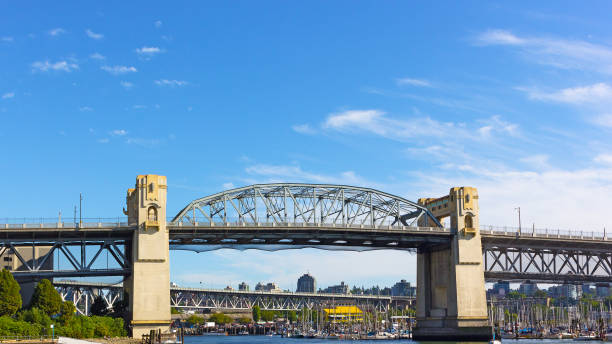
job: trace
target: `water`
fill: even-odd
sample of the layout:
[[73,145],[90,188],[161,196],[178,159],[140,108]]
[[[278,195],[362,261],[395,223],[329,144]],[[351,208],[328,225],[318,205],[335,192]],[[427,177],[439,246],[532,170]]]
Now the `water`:
[[[227,344],[250,343],[301,344],[318,344],[340,342],[340,343],[349,341],[343,341],[319,339],[310,339],[282,338],[279,336],[185,336],[185,344]],[[504,339],[502,343],[519,344],[557,344],[566,343],[564,344],[576,343],[575,341],[569,340],[537,339],[532,340],[528,339],[515,340]],[[387,341],[371,340],[354,340],[350,343],[388,343],[392,344],[397,343],[410,343],[414,344],[419,343],[409,340],[391,340]],[[455,344],[459,343],[466,344],[469,342],[438,342],[441,344]],[[604,343],[598,341],[590,343]],[[482,344],[482,342],[477,343]]]

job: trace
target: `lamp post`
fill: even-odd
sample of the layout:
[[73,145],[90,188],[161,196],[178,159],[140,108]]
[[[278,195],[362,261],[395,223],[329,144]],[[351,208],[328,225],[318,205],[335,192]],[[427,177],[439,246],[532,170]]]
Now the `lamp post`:
[[54,339],[54,324],[51,324],[50,327],[52,330],[52,342]]
[[519,228],[519,235],[521,232],[521,213],[520,206],[514,209],[518,211]]

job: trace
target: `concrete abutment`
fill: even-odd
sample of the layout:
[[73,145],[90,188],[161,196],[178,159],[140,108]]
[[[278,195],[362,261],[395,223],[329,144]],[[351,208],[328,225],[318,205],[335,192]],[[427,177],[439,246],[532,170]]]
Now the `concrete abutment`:
[[467,187],[451,188],[449,195],[435,199],[420,199],[419,204],[426,206],[441,222],[445,217],[450,217],[450,227],[453,234],[449,247],[420,250],[417,254],[417,324],[413,333],[413,340],[489,340],[492,334],[487,312],[484,275],[482,263],[482,251],[478,219],[478,194],[475,188]]
[[166,211],[167,189],[166,177],[154,175],[138,175],[135,189],[129,189],[127,195],[127,207],[128,223],[139,225],[134,233],[130,250],[132,266],[132,275],[124,281],[125,291],[129,298],[129,307],[131,319],[130,325],[132,337],[139,338],[153,330],[167,331],[171,322],[170,305],[169,248],[169,235],[166,225]]

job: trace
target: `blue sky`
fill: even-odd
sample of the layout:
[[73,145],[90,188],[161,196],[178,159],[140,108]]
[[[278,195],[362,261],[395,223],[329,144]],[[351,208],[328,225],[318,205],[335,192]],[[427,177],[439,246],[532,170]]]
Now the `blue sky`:
[[[411,199],[443,195],[454,185],[473,185],[480,190],[481,224],[517,226],[515,207],[521,207],[524,226],[602,231],[611,225],[609,203],[612,187],[612,31],[609,24],[610,2],[540,2],[468,2],[428,4],[365,1],[253,2],[249,1],[152,4],[148,2],[70,2],[49,4],[1,1],[0,6],[0,145],[2,172],[0,218],[69,215],[83,191],[85,217],[121,216],[126,189],[134,184],[136,174],[155,173],[169,177],[169,214],[175,213],[193,199],[236,186],[273,181],[340,183],[373,187]],[[283,288],[294,289],[297,277],[309,270],[323,286],[345,281],[352,285],[389,285],[402,278],[415,281],[415,257],[407,252],[387,251],[362,253],[301,250],[274,252],[222,250],[210,253],[172,252],[172,280],[185,285],[219,287],[240,282],[277,281]]]

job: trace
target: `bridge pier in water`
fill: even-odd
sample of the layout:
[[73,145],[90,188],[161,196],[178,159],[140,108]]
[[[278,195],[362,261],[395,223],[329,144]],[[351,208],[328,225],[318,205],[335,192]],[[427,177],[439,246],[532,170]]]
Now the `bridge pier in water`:
[[169,235],[166,224],[166,214],[167,184],[165,176],[149,175],[138,175],[135,189],[129,189],[127,193],[127,212],[129,224],[137,224],[137,228],[134,232],[132,242],[127,254],[131,254],[132,274],[124,281],[124,289],[129,299],[129,307],[131,319],[130,324],[133,338],[141,338],[143,334],[149,334],[151,330],[168,330],[171,322],[170,307],[169,246]]
[[419,199],[420,204],[426,206],[439,221],[450,216],[450,227],[454,233],[449,246],[417,251],[417,325],[413,333],[413,340],[489,340],[491,336],[491,329],[488,319],[485,289],[484,273],[482,263],[482,250],[478,218],[479,213],[477,189],[469,187],[451,188],[449,195],[435,199]]

